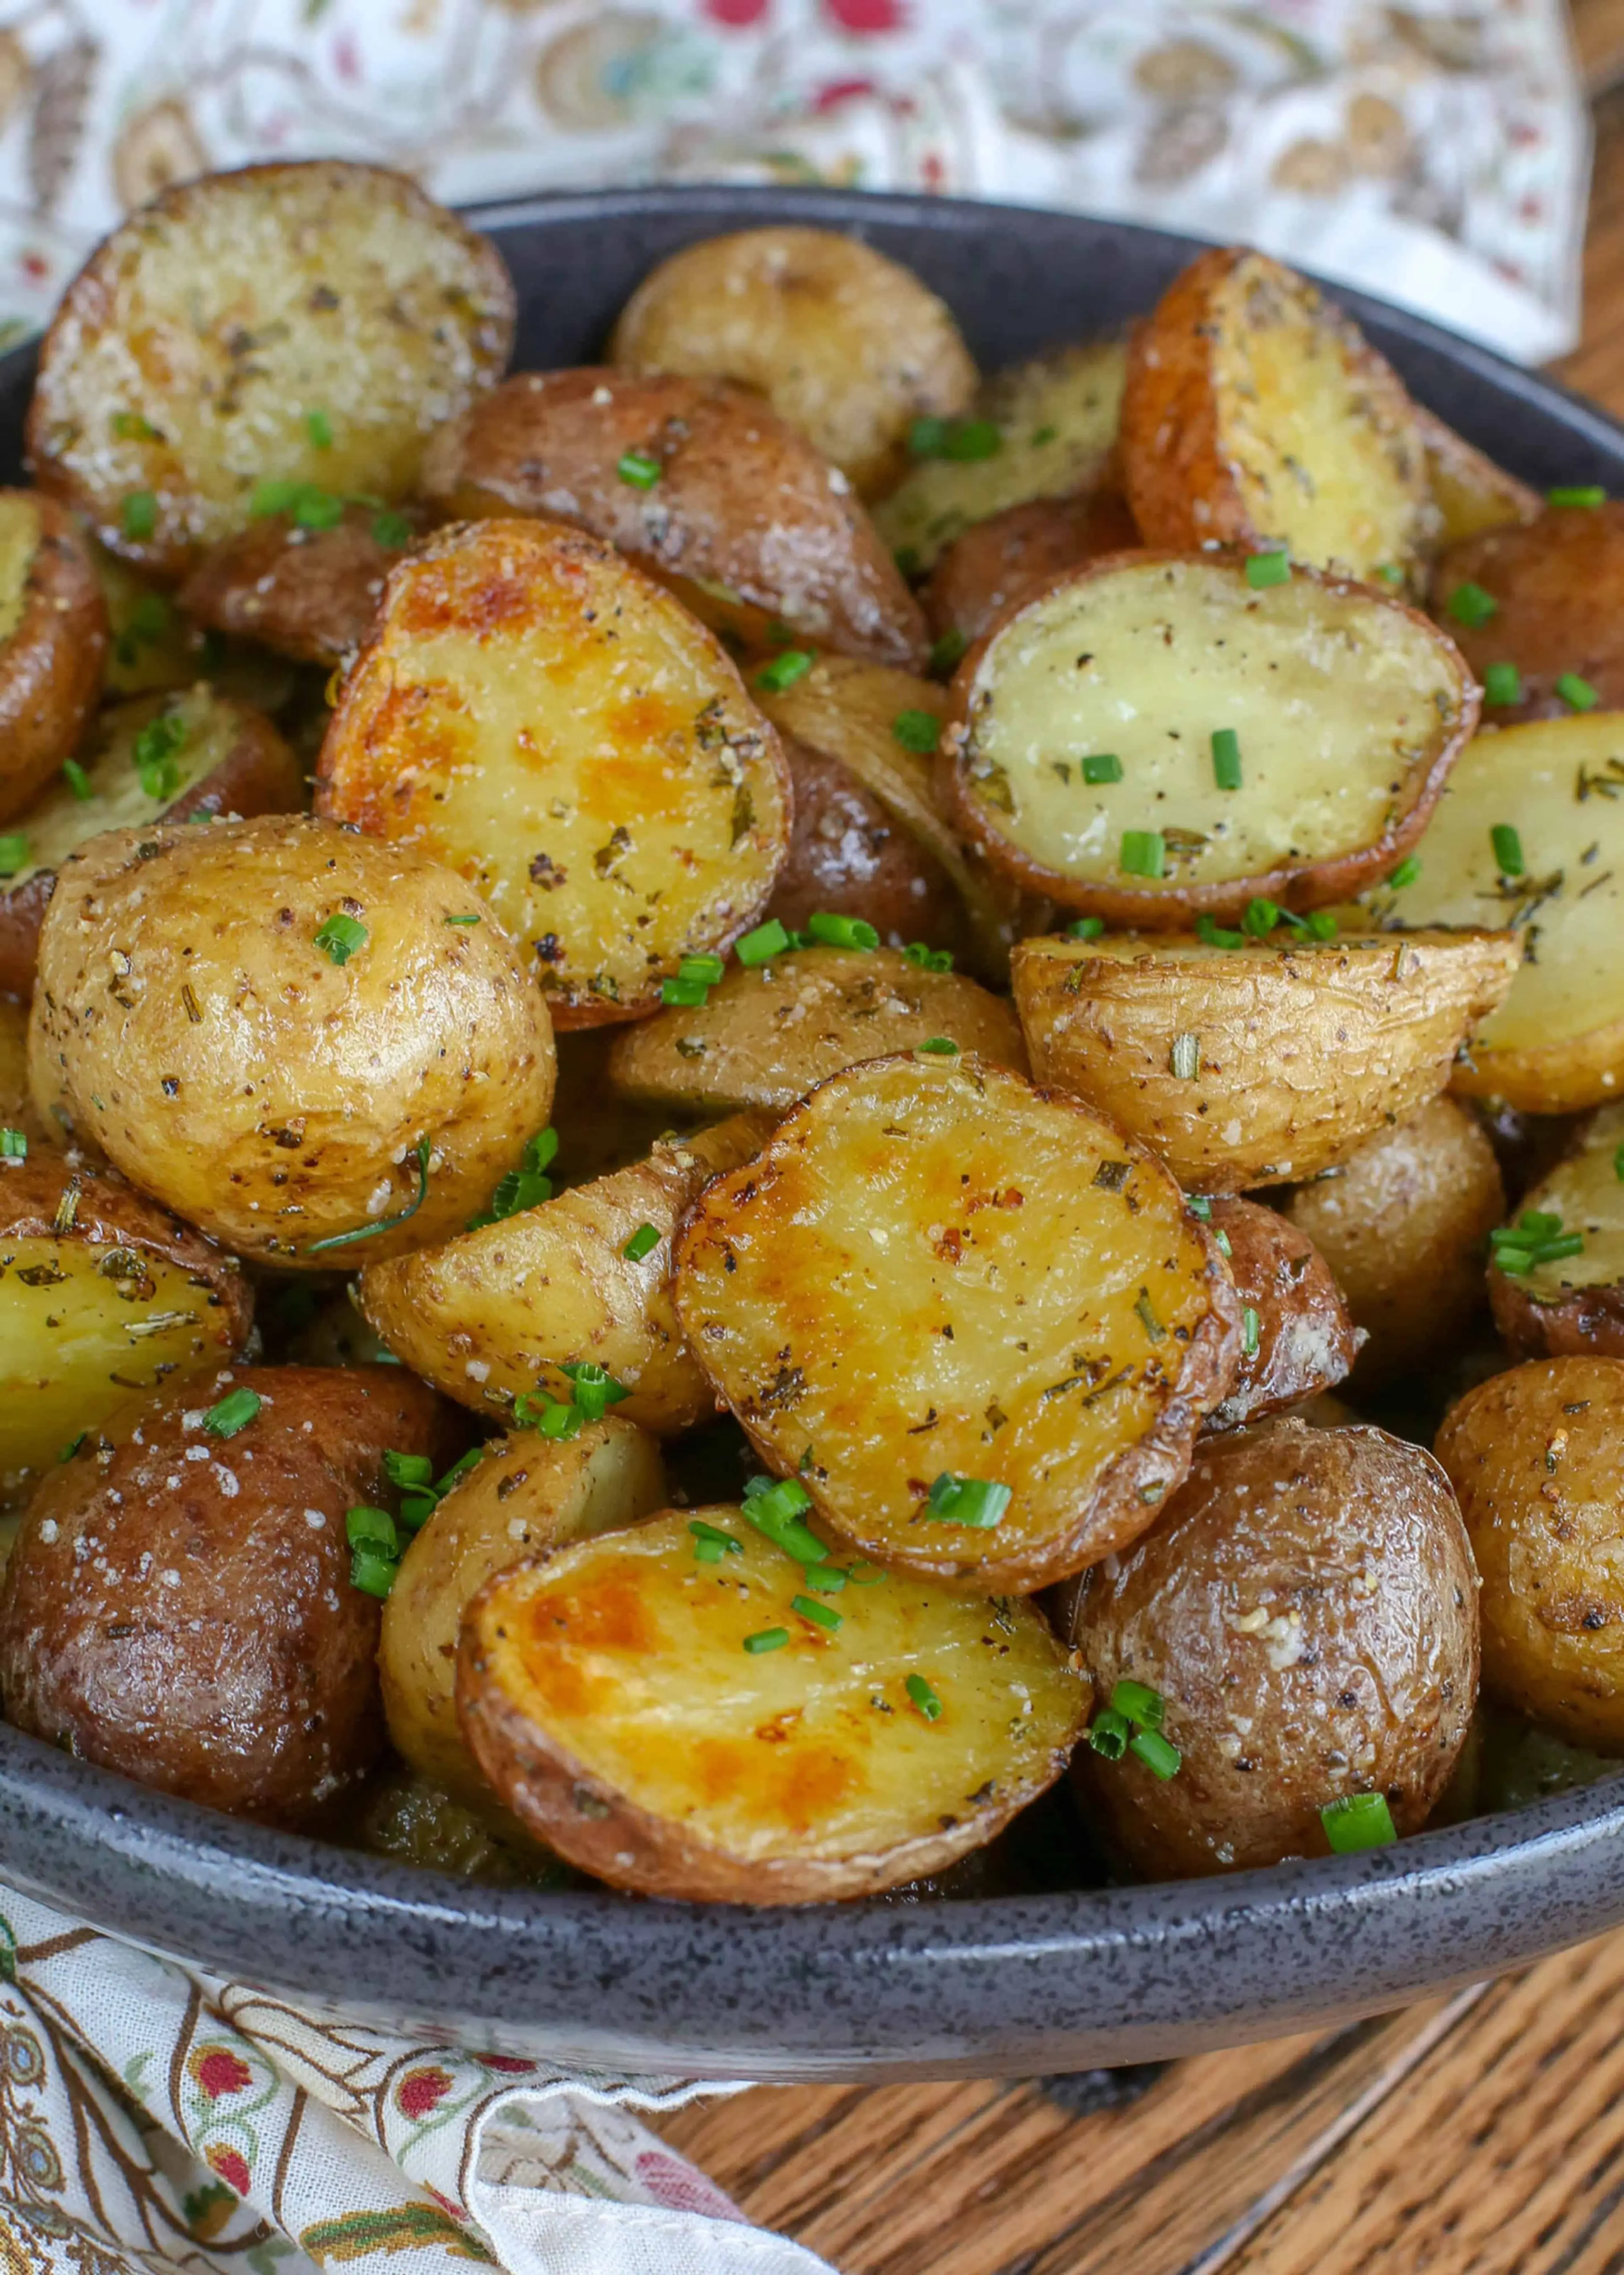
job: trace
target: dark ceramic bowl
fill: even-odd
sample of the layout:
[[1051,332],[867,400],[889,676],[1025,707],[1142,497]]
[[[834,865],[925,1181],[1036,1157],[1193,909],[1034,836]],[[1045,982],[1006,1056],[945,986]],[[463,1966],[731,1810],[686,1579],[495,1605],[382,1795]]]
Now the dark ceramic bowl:
[[[124,1936],[306,2000],[461,2036],[474,2046],[611,2069],[769,2080],[1039,2073],[1139,2061],[1352,2020],[1519,1964],[1624,1920],[1624,1778],[1414,1839],[1385,1851],[1208,1881],[891,1908],[879,1904],[765,1912],[633,1901],[609,1894],[496,1893],[240,1823],[141,1789],[0,1725],[0,1877]],[[792,220],[850,229],[907,262],[948,300],[984,367],[1104,329],[1147,307],[1195,248],[1184,240],[1134,228],[1010,208],[827,193],[692,189],[559,197],[485,213],[518,284],[520,367],[591,360],[628,293],[655,261],[690,241],[740,226]],[[1423,402],[1536,486],[1590,482],[1624,492],[1624,433],[1591,407],[1412,316],[1342,294]],[[15,478],[32,354],[0,360],[4,479]]]

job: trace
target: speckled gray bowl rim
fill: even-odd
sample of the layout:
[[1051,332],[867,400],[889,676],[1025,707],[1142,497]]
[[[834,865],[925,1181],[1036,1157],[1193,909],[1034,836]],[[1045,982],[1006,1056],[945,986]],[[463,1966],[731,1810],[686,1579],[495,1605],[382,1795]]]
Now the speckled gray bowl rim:
[[[775,2079],[1031,2074],[1155,2059],[1356,2019],[1531,1960],[1624,1919],[1624,1774],[1506,1813],[1428,1833],[1384,1851],[1197,1882],[896,1908],[874,1905],[762,1910],[629,1900],[606,1892],[493,1891],[222,1816],[131,1784],[0,1724],[0,1878],[120,1936],[295,1998],[501,2052],[618,2072]],[[585,193],[481,209],[514,268],[524,312],[518,363],[589,359],[630,284],[676,245],[728,228],[790,219],[853,230],[913,263],[952,301],[984,363],[1098,329],[1144,307],[1195,247],[1164,233],[1022,208],[828,192],[702,188]],[[1413,317],[1339,289],[1423,399],[1529,480],[1624,485],[1624,432],[1588,404]],[[0,360],[0,437],[11,469],[34,357],[25,349]]]

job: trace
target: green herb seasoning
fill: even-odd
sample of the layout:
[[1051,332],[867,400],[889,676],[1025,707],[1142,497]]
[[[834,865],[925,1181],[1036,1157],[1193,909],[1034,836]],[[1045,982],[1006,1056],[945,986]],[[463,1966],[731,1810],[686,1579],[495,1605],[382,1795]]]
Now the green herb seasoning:
[[361,1591],[380,1599],[387,1599],[398,1576],[399,1565],[397,1560],[373,1547],[366,1546],[352,1550],[350,1577],[351,1585]]
[[1123,779],[1123,770],[1119,755],[1113,753],[1093,753],[1084,757],[1081,763],[1082,779],[1086,785],[1100,785],[1119,782]]
[[1487,624],[1499,611],[1499,602],[1480,585],[1469,580],[1458,585],[1448,596],[1445,604],[1446,613],[1465,628],[1477,629]]
[[1556,487],[1547,492],[1547,503],[1554,508],[1598,509],[1606,503],[1606,492],[1599,485]]
[[963,1477],[944,1470],[932,1484],[926,1498],[927,1513],[935,1519],[977,1529],[994,1530],[1006,1514],[1012,1499],[1012,1489],[1006,1484]]
[[948,949],[935,949],[921,942],[908,943],[903,951],[904,960],[910,965],[922,970],[941,972],[951,971],[954,967],[953,951]]
[[556,1130],[549,1127],[533,1136],[526,1145],[518,1168],[505,1174],[497,1184],[487,1210],[468,1221],[467,1230],[477,1230],[542,1204],[553,1197],[553,1183],[545,1173],[557,1155],[559,1141]]
[[157,524],[158,508],[155,494],[149,490],[140,490],[125,495],[121,503],[120,525],[125,537],[136,541],[142,541],[155,535]]
[[838,1629],[843,1623],[843,1614],[804,1594],[796,1594],[791,1600],[791,1610],[819,1627],[832,1632]]
[[311,1243],[302,1253],[311,1255],[350,1244],[385,1233],[410,1221],[421,1207],[428,1191],[432,1148],[428,1138],[419,1139],[415,1153],[419,1174],[418,1190],[413,1199],[400,1212],[351,1231],[333,1235]]
[[26,1160],[28,1152],[28,1142],[26,1133],[15,1128],[4,1127],[0,1129],[0,1160]]
[[1491,830],[1492,848],[1499,874],[1506,878],[1515,878],[1525,873],[1525,860],[1519,833],[1514,826],[1503,823],[1494,825]]
[[1260,1322],[1258,1311],[1252,1306],[1244,1306],[1242,1311],[1241,1320],[1243,1334],[1243,1355],[1250,1359],[1257,1355],[1260,1340]]
[[803,1512],[812,1506],[811,1493],[795,1478],[774,1480],[754,1477],[747,1483],[743,1508],[746,1520],[797,1562],[804,1566],[820,1567],[829,1561],[827,1546],[800,1521]]
[[1241,920],[1243,932],[1258,939],[1266,938],[1278,926],[1281,918],[1281,911],[1278,904],[1265,897],[1254,897],[1247,905]]
[[396,1522],[385,1509],[370,1506],[356,1506],[346,1511],[345,1530],[348,1545],[353,1548],[372,1547],[390,1557],[397,1556],[400,1548]]
[[747,1652],[757,1654],[775,1651],[787,1645],[790,1639],[789,1630],[782,1626],[758,1631],[743,1638],[743,1648]]
[[132,760],[143,793],[158,803],[174,797],[181,782],[177,756],[187,741],[186,722],[174,713],[164,713],[147,722],[139,731],[132,744]]
[[1557,677],[1554,685],[1556,694],[1575,712],[1587,712],[1598,707],[1600,699],[1597,691],[1590,684],[1574,673],[1564,673]]
[[371,525],[371,535],[379,546],[389,550],[402,549],[411,543],[413,534],[412,525],[406,516],[396,510],[384,510],[375,515]]
[[94,799],[95,793],[86,769],[78,760],[70,758],[64,762],[62,771],[74,798],[79,802],[88,802]]
[[442,920],[446,925],[455,926],[477,926],[482,921],[479,914],[454,914],[446,916]]
[[328,414],[321,409],[313,409],[306,412],[305,422],[307,438],[313,448],[324,451],[333,447],[333,431]]
[[367,928],[353,917],[337,911],[324,920],[313,934],[313,942],[334,965],[342,968],[356,952],[366,945],[369,936]]
[[0,877],[14,876],[28,865],[30,859],[30,842],[26,834],[19,833],[0,834]]
[[1129,1750],[1161,1781],[1167,1781],[1177,1774],[1182,1765],[1182,1757],[1178,1750],[1159,1730],[1137,1730],[1129,1741]]
[[746,933],[736,943],[734,951],[739,964],[748,969],[763,965],[789,949],[789,936],[780,919],[774,918]]
[[1582,1254],[1585,1246],[1582,1233],[1565,1231],[1560,1214],[1525,1209],[1514,1225],[1495,1228],[1490,1234],[1492,1260],[1497,1268],[1509,1276],[1524,1276],[1537,1266]]
[[689,1522],[688,1530],[696,1541],[702,1541],[718,1549],[721,1553],[744,1554],[743,1544],[734,1534],[711,1525],[704,1520],[693,1519]]
[[908,446],[911,456],[921,458],[942,457],[959,462],[970,462],[990,458],[1002,449],[1002,433],[996,424],[987,419],[948,419],[933,417],[916,418],[909,429]]
[[1222,790],[1238,790],[1243,785],[1242,762],[1237,732],[1230,728],[1212,731],[1211,741],[1212,756],[1216,786]]
[[1205,944],[1220,949],[1232,951],[1244,948],[1247,937],[1242,932],[1220,926],[1209,914],[1204,911],[1197,915],[1195,924],[1196,935]]
[[87,1441],[89,1432],[82,1431],[60,1449],[57,1457],[58,1463],[64,1464],[72,1460]]
[[858,918],[830,912],[814,911],[806,918],[806,931],[811,940],[819,944],[852,949],[872,950],[880,946],[880,935],[873,926]]
[[965,635],[956,629],[951,629],[938,636],[930,650],[928,668],[934,676],[946,676],[955,669],[965,653],[968,644]]
[[1161,879],[1165,873],[1166,856],[1165,838],[1159,832],[1135,830],[1123,833],[1121,844],[1120,866],[1124,873],[1150,879]]
[[1159,1731],[1165,1719],[1166,1703],[1162,1694],[1147,1686],[1130,1680],[1122,1680],[1114,1686],[1110,1702],[1111,1709],[1137,1728]]
[[620,480],[630,486],[643,490],[652,489],[660,480],[662,470],[661,462],[648,452],[637,450],[630,450],[622,454],[617,463],[616,472]]
[[920,709],[904,709],[892,720],[892,732],[895,739],[906,749],[919,755],[930,755],[935,752],[939,744],[942,722],[931,712]]
[[943,1711],[941,1701],[928,1681],[922,1675],[915,1673],[908,1675],[904,1686],[909,1699],[919,1713],[928,1721],[933,1722],[940,1718]]
[[1615,1178],[1620,1182],[1624,1183],[1624,1145],[1620,1145],[1615,1151],[1613,1158],[1613,1165]]
[[1422,863],[1419,855],[1410,854],[1398,865],[1386,880],[1387,886],[1393,890],[1402,890],[1416,882],[1422,873]]
[[763,691],[774,693],[785,692],[811,672],[815,658],[812,652],[797,647],[784,650],[755,673],[755,684]]
[[1382,582],[1391,586],[1401,586],[1405,581],[1405,572],[1401,566],[1394,563],[1384,563],[1379,565],[1373,571],[1374,576]]
[[659,1244],[661,1236],[657,1228],[651,1223],[646,1222],[638,1228],[623,1247],[622,1253],[625,1259],[635,1263],[644,1260]]
[[1212,1205],[1211,1198],[1206,1197],[1185,1195],[1185,1205],[1190,1213],[1203,1221],[1211,1222]]
[[1380,1793],[1363,1793],[1342,1797],[1322,1807],[1319,1814],[1330,1846],[1333,1852],[1341,1856],[1393,1844],[1397,1837],[1386,1797]]
[[1484,699],[1492,707],[1504,707],[1517,704],[1523,699],[1519,669],[1514,662],[1501,661],[1488,665],[1484,675]]
[[201,1416],[201,1426],[211,1435],[223,1440],[235,1436],[252,1423],[260,1412],[263,1402],[260,1395],[250,1388],[239,1386],[228,1393]]
[[1097,917],[1084,917],[1075,920],[1066,926],[1067,936],[1078,941],[1091,941],[1099,938],[1105,931],[1104,920]]
[[600,1420],[609,1407],[623,1402],[631,1393],[596,1362],[562,1362],[560,1371],[573,1385],[573,1402],[587,1420]]
[[661,981],[661,1004],[668,1008],[701,1008],[708,1002],[708,986],[703,981],[679,977],[668,978]]
[[1290,580],[1291,571],[1288,556],[1283,545],[1256,553],[1248,557],[1245,566],[1246,581],[1253,590],[1261,590],[1286,584]]
[[930,1056],[956,1056],[959,1054],[959,1046],[951,1039],[939,1036],[927,1039],[917,1047],[917,1054]]
[[1106,1760],[1119,1761],[1126,1752],[1130,1735],[1130,1727],[1126,1718],[1113,1708],[1107,1707],[1096,1715],[1085,1734],[1090,1747]]

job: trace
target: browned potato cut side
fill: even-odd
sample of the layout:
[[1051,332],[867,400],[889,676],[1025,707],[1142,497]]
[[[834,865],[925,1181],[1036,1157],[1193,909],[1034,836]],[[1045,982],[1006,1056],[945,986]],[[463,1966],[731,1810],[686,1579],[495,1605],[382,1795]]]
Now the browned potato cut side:
[[[1480,681],[1497,662],[1514,665],[1520,685],[1519,700],[1487,706],[1484,722],[1502,727],[1527,720],[1567,718],[1571,709],[1558,689],[1558,682],[1570,674],[1592,688],[1604,710],[1624,710],[1624,639],[1618,624],[1624,601],[1624,501],[1593,507],[1548,508],[1534,520],[1490,529],[1447,548],[1434,563],[1431,585],[1432,608]],[[1484,621],[1464,602],[1465,623],[1449,604],[1464,586],[1487,594],[1495,606]]]
[[906,440],[916,419],[953,417],[969,409],[977,387],[977,371],[949,308],[910,271],[850,234],[779,225],[708,238],[668,257],[644,279],[621,314],[609,344],[612,362],[632,371],[737,382],[758,391],[865,496],[882,488],[906,465]]
[[1284,1417],[1200,1447],[1190,1478],[1149,1532],[1109,1567],[1096,1567],[1080,1582],[1071,1629],[1100,1709],[1124,1679],[1158,1691],[1165,1701],[1164,1735],[1182,1757],[1177,1774],[1163,1783],[1133,1755],[1111,1762],[1083,1746],[1073,1762],[1080,1797],[1132,1866],[1153,1878],[1244,1870],[1329,1852],[1320,1813],[1325,1805],[1358,1793],[1383,1794],[1400,1835],[1419,1831],[1446,1784],[1469,1727],[1479,1676],[1476,1576],[1462,1517],[1441,1469],[1424,1451],[1374,1428],[1318,1429]]
[[[1114,924],[1179,929],[1197,911],[1235,919],[1257,896],[1300,909],[1320,907],[1387,874],[1419,834],[1478,717],[1478,692],[1454,646],[1419,612],[1359,586],[1302,571],[1265,591],[1253,590],[1238,559],[1138,553],[1093,562],[1008,614],[958,669],[940,767],[940,793],[960,826],[1018,883]],[[1234,743],[1221,761],[1213,736],[1221,727]]]
[[663,590],[590,536],[531,522],[502,520],[449,529],[393,572],[374,636],[349,676],[321,752],[317,807],[326,816],[419,851],[467,877],[502,923],[532,949],[536,976],[561,1026],[635,1018],[654,1007],[684,956],[726,948],[764,907],[789,843],[792,790],[782,751],[720,645]]
[[1326,1259],[1309,1238],[1273,1209],[1242,1198],[1219,1198],[1209,1202],[1207,1221],[1231,1273],[1242,1307],[1242,1358],[1235,1383],[1207,1422],[1207,1430],[1235,1428],[1318,1397],[1347,1377],[1363,1342]]
[[1020,604],[1057,577],[1096,557],[1138,548],[1139,534],[1121,490],[1110,485],[1071,497],[1033,499],[977,523],[954,540],[939,559],[922,596],[929,628],[937,639],[956,636],[968,645],[979,640],[1006,610]]
[[515,945],[453,873],[411,852],[298,815],[111,833],[64,863],[43,927],[30,1047],[31,1085],[42,1114],[63,1103],[74,1126],[145,1190],[244,1256],[302,1268],[336,1269],[447,1238],[483,1206],[527,1137],[546,1125],[554,1087],[554,1048],[546,1008]]
[[[774,1127],[770,1116],[744,1114],[688,1138],[661,1141],[647,1160],[431,1249],[370,1266],[363,1272],[360,1298],[365,1314],[398,1357],[443,1392],[487,1414],[540,1388],[567,1402],[572,1389],[561,1367],[585,1362],[601,1365],[629,1394],[615,1410],[623,1418],[663,1434],[679,1434],[714,1413],[714,1395],[678,1324],[671,1296],[671,1240],[682,1214],[712,1176],[752,1159]],[[650,1224],[660,1238],[646,1254],[629,1258],[626,1246]]]
[[731,966],[703,1007],[668,1009],[617,1037],[608,1059],[611,1080],[623,1096],[687,1112],[721,1114],[752,1107],[782,1110],[844,1067],[940,1041],[1024,1073],[1027,1057],[1017,1022],[1008,1003],[963,975],[918,969],[895,949],[852,950],[815,947],[789,951],[758,967]]
[[23,812],[77,746],[82,728],[98,696],[108,635],[108,613],[89,552],[69,514],[52,499],[33,492],[0,489],[0,824]]
[[1572,1151],[1543,1181],[1524,1195],[1518,1209],[1555,1217],[1562,1235],[1582,1239],[1581,1252],[1510,1273],[1492,1259],[1488,1286],[1496,1323],[1513,1349],[1531,1356],[1593,1354],[1624,1359],[1624,1102],[1600,1109],[1581,1129]]
[[411,1766],[475,1812],[491,1813],[495,1797],[468,1750],[455,1713],[455,1678],[458,1632],[467,1604],[491,1576],[544,1551],[636,1523],[667,1503],[663,1469],[655,1443],[629,1422],[610,1416],[585,1425],[571,1442],[550,1443],[532,1433],[516,1433],[488,1447],[480,1462],[447,1494],[408,1546],[384,1608],[378,1654],[383,1704],[391,1742]]
[[1413,572],[1433,529],[1425,450],[1412,404],[1397,376],[1347,317],[1303,278],[1265,255],[1241,248],[1212,248],[1182,271],[1132,341],[1122,415],[1122,466],[1129,503],[1147,545],[1186,549],[1213,542],[1250,549],[1282,543],[1295,559],[1365,579],[1384,567]]
[[[837,1630],[792,1610],[803,1573],[729,1505],[671,1513],[499,1574],[475,1599],[465,1618],[457,1672],[457,1708],[472,1751],[500,1796],[536,1836],[611,1886],[691,1900],[782,1904],[864,1895],[937,1871],[986,1841],[1057,1778],[1081,1726],[1082,1688],[1041,1614],[1027,1603],[985,1600],[897,1573],[840,1593]],[[709,1564],[694,1557],[696,1520],[736,1543]],[[751,1650],[748,1638],[782,1629],[782,1647]]]
[[434,439],[425,465],[424,494],[443,514],[466,519],[529,514],[583,527],[670,585],[697,615],[753,648],[785,645],[785,631],[843,653],[918,669],[926,657],[923,619],[900,574],[842,477],[756,395],[670,375],[640,378],[602,367],[517,375]]
[[1517,972],[1521,943],[1504,933],[1345,935],[1334,943],[1279,947],[1269,941],[1232,950],[1190,939],[1105,937],[1085,943],[1058,936],[1022,941],[1014,955],[1013,986],[1037,1078],[1086,1100],[1157,1152],[1190,1190],[1221,1194],[1314,1177],[1443,1089],[1465,1039],[1505,996]]
[[1379,1129],[1317,1181],[1299,1187],[1285,1202],[1286,1216],[1317,1245],[1329,1266],[1356,1324],[1368,1338],[1355,1376],[1359,1387],[1432,1368],[1468,1330],[1484,1302],[1483,1255],[1489,1231],[1505,1214],[1505,1191],[1492,1149],[1470,1111],[1451,1098],[1438,1097],[1390,1127]]
[[1502,469],[1423,406],[1411,406],[1425,451],[1429,488],[1438,522],[1438,542],[1448,547],[1490,528],[1532,519],[1544,510],[1545,501],[1539,494]]
[[191,573],[178,597],[190,617],[221,632],[248,637],[294,659],[331,667],[342,662],[367,638],[389,575],[427,524],[423,514],[348,504],[333,526],[307,529],[284,513],[261,517],[213,545]]
[[[1133,1540],[1187,1470],[1196,1428],[1230,1388],[1240,1356],[1239,1309],[1228,1273],[1167,1170],[1099,1116],[983,1060],[908,1057],[855,1067],[827,1082],[787,1118],[756,1160],[708,1185],[677,1240],[676,1312],[701,1362],[771,1467],[800,1477],[827,1520],[865,1553],[918,1572],[1028,1593]],[[956,1523],[938,1481],[945,1476],[1009,1489],[993,1522]]]
[[496,249],[399,173],[336,161],[253,166],[171,186],[102,240],[69,290],[45,338],[26,432],[30,464],[40,487],[81,509],[108,548],[167,579],[178,578],[208,546],[247,523],[255,495],[268,481],[397,500],[412,489],[427,436],[496,381],[508,359],[515,326],[513,290]]
[[0,888],[0,988],[25,996],[33,990],[41,930],[61,865],[78,848],[103,833],[216,814],[252,817],[300,809],[306,787],[298,757],[263,714],[200,683],[177,694],[135,697],[104,710],[79,760],[83,777],[59,778],[21,820],[26,858]]

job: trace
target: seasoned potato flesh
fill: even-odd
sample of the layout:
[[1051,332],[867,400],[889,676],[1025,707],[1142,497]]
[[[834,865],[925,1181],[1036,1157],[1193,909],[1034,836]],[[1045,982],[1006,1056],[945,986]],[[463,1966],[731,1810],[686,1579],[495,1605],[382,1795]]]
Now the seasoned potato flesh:
[[[1187,1468],[1195,1428],[1227,1391],[1239,1357],[1238,1305],[1227,1270],[1167,1172],[1098,1115],[986,1062],[895,1057],[835,1077],[789,1116],[758,1160],[707,1187],[677,1243],[677,1311],[700,1361],[771,1465],[800,1475],[829,1520],[866,1553],[910,1568],[1028,1591],[1089,1564],[1137,1536]],[[993,1528],[951,1522],[928,1497],[942,1473],[1008,1485],[1013,1500]]]
[[[838,1630],[826,1629],[790,1608],[804,1584],[801,1570],[728,1504],[697,1515],[738,1544],[715,1564],[697,1562],[687,1510],[566,1549],[496,1578],[475,1600],[465,1621],[457,1687],[463,1721],[487,1775],[533,1832],[610,1884],[670,1895],[759,1902],[863,1894],[933,1871],[984,1841],[1056,1777],[1081,1727],[1082,1686],[1040,1614],[1025,1602],[986,1600],[895,1572],[838,1595]],[[746,1638],[782,1627],[789,1631],[782,1648],[750,1651]]]
[[41,537],[39,512],[25,493],[0,490],[0,644],[11,640],[22,622],[28,594],[29,579]]
[[255,490],[268,480],[308,483],[333,494],[401,497],[412,488],[427,436],[499,377],[512,344],[513,290],[496,250],[402,176],[368,166],[319,162],[249,168],[173,187],[106,238],[73,283],[46,337],[28,427],[28,449],[39,483],[84,509],[110,548],[169,575],[249,518]]
[[1593,1319],[1587,1349],[1605,1348],[1614,1356],[1624,1356],[1624,1183],[1617,1165],[1624,1156],[1624,1102],[1600,1109],[1586,1126],[1578,1147],[1522,1200],[1521,1208],[1559,1216],[1563,1232],[1582,1236],[1582,1252],[1535,1266],[1527,1274],[1516,1275],[1516,1290],[1536,1307],[1559,1307],[1579,1290],[1609,1291],[1609,1329],[1605,1344],[1598,1342],[1598,1320]]
[[684,955],[726,947],[763,906],[789,846],[791,797],[783,752],[719,643],[667,593],[592,537],[536,523],[498,520],[452,528],[390,577],[375,635],[349,678],[321,754],[320,812],[416,849],[463,874],[535,957],[535,972],[561,1027],[628,1018],[653,1007]]
[[[1123,556],[1050,589],[996,631],[959,685],[961,811],[991,858],[1078,908],[1130,896],[1138,922],[1177,926],[1190,903],[1238,912],[1264,883],[1289,887],[1291,900],[1307,907],[1337,896],[1349,857],[1385,863],[1413,828],[1476,717],[1477,694],[1453,645],[1417,613],[1379,594],[1299,573],[1281,586],[1254,592],[1238,563],[1198,557]],[[1240,786],[1220,787],[1212,737],[1223,726],[1239,741]],[[1163,874],[1149,875],[1137,846],[1145,832],[1159,835]]]

